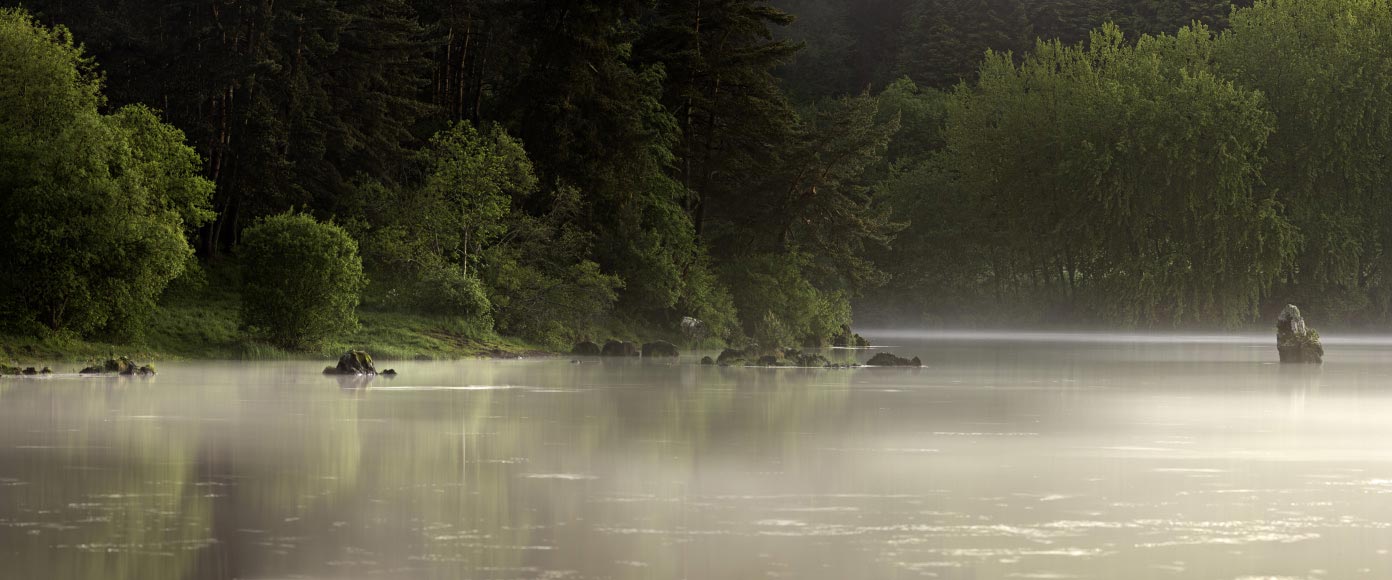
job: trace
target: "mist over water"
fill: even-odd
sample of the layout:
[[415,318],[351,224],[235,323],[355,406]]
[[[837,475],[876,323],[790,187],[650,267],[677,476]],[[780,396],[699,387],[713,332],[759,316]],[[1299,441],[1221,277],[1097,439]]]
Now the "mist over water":
[[[690,352],[678,362],[561,359],[394,363],[399,379],[337,379],[320,376],[321,362],[167,364],[153,380],[62,377],[0,380],[0,578],[895,578],[1384,578],[1392,576],[1392,380],[1392,337],[1327,337],[1324,366],[1277,365],[1273,336],[1044,333],[868,333],[866,337],[901,356],[921,356],[926,368],[776,369],[701,367]],[[869,352],[835,350],[830,356],[865,360]]]

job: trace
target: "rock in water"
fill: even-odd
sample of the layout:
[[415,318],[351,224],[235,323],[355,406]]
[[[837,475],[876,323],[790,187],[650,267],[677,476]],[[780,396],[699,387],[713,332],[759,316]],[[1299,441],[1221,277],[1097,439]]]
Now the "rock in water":
[[636,343],[626,341],[622,342],[610,340],[605,343],[601,353],[604,357],[620,357],[639,356],[640,352]]
[[725,348],[718,356],[716,360],[717,364],[724,365],[734,365],[743,362],[747,355],[744,350],[729,348]]
[[87,367],[81,370],[79,374],[108,374],[133,375],[155,375],[156,371],[153,365],[139,365],[123,355],[119,358],[109,359],[100,364]]
[[371,356],[363,351],[347,351],[340,358],[336,367],[325,367],[324,374],[341,375],[377,375]]
[[679,357],[679,349],[672,343],[665,341],[657,341],[642,344],[642,357]]
[[906,366],[917,367],[921,366],[921,361],[917,356],[912,359],[906,359],[897,356],[891,353],[883,352],[877,354],[864,364],[868,366]]
[[572,349],[571,354],[579,356],[599,356],[601,353],[601,349],[599,345],[590,341],[581,341],[583,342],[576,343]]
[[1294,305],[1287,305],[1278,316],[1277,325],[1277,344],[1280,361],[1284,363],[1321,363],[1324,352],[1318,332],[1308,328],[1298,308]]

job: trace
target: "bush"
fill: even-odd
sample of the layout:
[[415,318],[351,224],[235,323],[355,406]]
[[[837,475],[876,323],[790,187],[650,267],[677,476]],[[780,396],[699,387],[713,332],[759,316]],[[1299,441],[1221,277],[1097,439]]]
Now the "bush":
[[238,251],[243,271],[242,307],[241,314],[243,326],[281,347],[300,349],[315,345],[336,334],[357,328],[356,310],[366,281],[355,241],[339,226],[329,223],[320,223],[308,215],[287,213],[264,218],[244,231]]

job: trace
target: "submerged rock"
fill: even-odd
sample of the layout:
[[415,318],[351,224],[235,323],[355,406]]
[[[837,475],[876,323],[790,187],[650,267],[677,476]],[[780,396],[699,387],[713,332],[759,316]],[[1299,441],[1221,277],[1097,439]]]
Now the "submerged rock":
[[642,344],[642,357],[679,357],[679,348],[672,343],[665,341],[657,341]]
[[583,341],[575,344],[572,349],[571,354],[579,356],[600,356],[601,352],[601,347],[596,343],[589,341]]
[[1322,357],[1324,353],[1318,332],[1308,328],[1298,308],[1294,305],[1287,305],[1280,313],[1276,324],[1278,355],[1282,363],[1322,363]]
[[364,351],[352,350],[340,356],[337,366],[325,367],[323,373],[331,375],[373,375],[377,374],[374,364],[370,355]]
[[883,352],[875,355],[865,363],[868,366],[903,366],[918,367],[922,366],[921,360],[917,357],[910,359],[906,359],[887,352]]
[[622,357],[639,356],[640,352],[637,344],[633,342],[609,340],[604,345],[601,352],[602,356],[611,357]]

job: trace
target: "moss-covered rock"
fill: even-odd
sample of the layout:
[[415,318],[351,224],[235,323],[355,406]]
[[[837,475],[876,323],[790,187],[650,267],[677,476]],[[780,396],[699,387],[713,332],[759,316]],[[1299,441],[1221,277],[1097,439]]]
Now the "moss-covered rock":
[[900,366],[921,367],[921,360],[917,357],[910,359],[906,359],[887,352],[883,352],[875,355],[865,364],[868,366]]
[[741,349],[725,348],[716,359],[717,364],[724,365],[735,365],[743,363],[747,357],[745,350]]
[[610,340],[604,344],[601,353],[602,356],[611,357],[631,357],[640,355],[640,351],[638,346],[635,342]]
[[709,356],[705,356],[701,359],[700,364],[705,365],[713,365],[717,362]]
[[571,354],[579,356],[600,356],[601,352],[601,347],[596,343],[589,341],[583,341],[575,344],[571,350]]
[[371,357],[367,352],[355,350],[346,352],[340,356],[337,366],[326,367],[323,372],[332,375],[373,375],[377,374],[376,370]]
[[153,364],[141,365],[122,355],[122,357],[108,359],[98,364],[91,365],[82,369],[80,374],[116,374],[129,376],[134,375],[153,375],[157,373]]
[[642,357],[678,357],[680,352],[677,346],[672,343],[665,341],[654,341],[642,345]]

